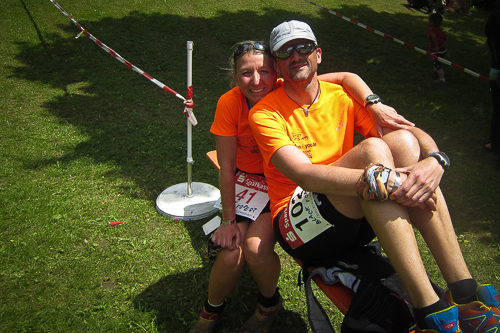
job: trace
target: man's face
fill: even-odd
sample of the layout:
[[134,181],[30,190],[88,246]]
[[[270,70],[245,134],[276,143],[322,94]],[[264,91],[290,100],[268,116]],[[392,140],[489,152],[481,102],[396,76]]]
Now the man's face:
[[[294,49],[291,55],[285,59],[276,58],[276,62],[278,69],[285,80],[296,81],[296,82],[305,81],[311,78],[317,72],[317,65],[321,63],[321,49],[316,47],[313,51],[307,54],[300,54]],[[298,39],[287,42],[277,51],[284,51],[291,47],[310,44],[315,42],[305,39]]]

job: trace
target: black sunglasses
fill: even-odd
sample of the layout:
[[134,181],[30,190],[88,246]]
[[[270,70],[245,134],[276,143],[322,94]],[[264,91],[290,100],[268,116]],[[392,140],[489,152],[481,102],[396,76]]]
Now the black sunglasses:
[[238,46],[234,51],[234,59],[243,53],[248,51],[251,46],[256,50],[261,51],[265,51],[269,50],[269,46],[267,44],[260,42],[254,42],[252,43],[245,43]]
[[275,56],[280,59],[285,59],[289,57],[293,54],[293,50],[295,49],[298,53],[304,55],[309,54],[314,51],[317,47],[318,46],[314,43],[309,43],[311,44],[301,45],[296,45],[289,47],[284,50],[279,50],[275,52]]

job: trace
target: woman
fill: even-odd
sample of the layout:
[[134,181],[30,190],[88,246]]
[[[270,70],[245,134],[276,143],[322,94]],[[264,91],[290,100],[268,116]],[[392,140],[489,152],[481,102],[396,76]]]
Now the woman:
[[[281,79],[277,80],[278,75],[268,45],[262,42],[246,41],[237,45],[230,59],[230,68],[234,87],[219,99],[211,132],[216,135],[217,158],[220,166],[219,179],[222,207],[222,223],[212,236],[212,242],[222,247],[213,265],[210,278],[208,296],[199,319],[189,333],[211,332],[220,320],[226,299],[237,284],[243,268],[247,263],[259,289],[257,309],[248,321],[241,328],[240,332],[268,332],[276,315],[282,304],[282,300],[277,287],[280,271],[280,260],[274,249],[276,241],[272,227],[269,203],[254,220],[236,213],[238,205],[234,199],[248,200],[235,191],[235,174],[239,178],[250,174],[253,180],[265,184],[263,173],[263,160],[248,123],[248,110],[275,88],[283,84]],[[343,84],[359,103],[363,103],[366,96],[371,95],[371,91],[357,75],[349,73],[333,73],[320,76],[322,80]],[[369,106],[379,125],[394,128],[405,128],[413,125],[389,107],[379,103],[373,103]]]

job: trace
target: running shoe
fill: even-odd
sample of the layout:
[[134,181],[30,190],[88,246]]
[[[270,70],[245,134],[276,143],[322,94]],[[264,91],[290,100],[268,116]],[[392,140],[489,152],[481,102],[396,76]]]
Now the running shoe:
[[458,307],[452,306],[444,310],[430,314],[431,315],[426,316],[425,321],[429,329],[419,329],[417,326],[416,332],[423,332],[446,333],[458,333],[462,332],[460,328],[458,319],[459,315]]
[[282,306],[282,300],[281,295],[278,302],[276,306],[269,308],[264,307],[258,304],[256,310],[249,320],[246,321],[242,327],[239,332],[242,333],[265,333],[269,332],[272,325],[274,319]]
[[457,304],[454,302],[450,291],[447,291],[446,296],[450,304],[454,305],[458,308],[460,325],[464,333],[500,333],[500,313],[497,307],[499,305],[497,292],[492,285],[482,285],[478,287],[476,292],[478,300],[467,304]]
[[220,313],[212,313],[206,312],[205,307],[203,307],[199,318],[195,325],[190,329],[189,333],[211,333],[217,324],[220,322],[222,314]]

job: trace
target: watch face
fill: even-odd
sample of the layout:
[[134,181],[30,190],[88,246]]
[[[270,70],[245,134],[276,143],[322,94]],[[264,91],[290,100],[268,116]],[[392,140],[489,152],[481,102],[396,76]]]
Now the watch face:
[[435,153],[431,153],[427,156],[431,156],[437,159],[438,161],[445,170],[451,165],[450,161],[448,157],[445,153],[441,152],[433,152]]
[[448,167],[450,165],[450,161],[448,157],[445,153],[441,152],[438,153],[441,158],[444,165],[444,166]]
[[380,97],[374,94],[372,94],[367,96],[364,102],[365,106],[365,107],[370,103],[376,103],[381,102],[381,101]]

